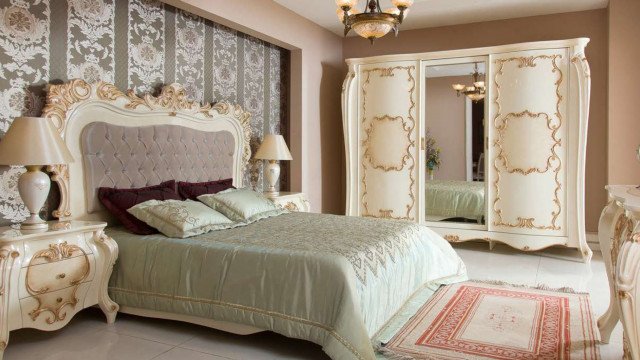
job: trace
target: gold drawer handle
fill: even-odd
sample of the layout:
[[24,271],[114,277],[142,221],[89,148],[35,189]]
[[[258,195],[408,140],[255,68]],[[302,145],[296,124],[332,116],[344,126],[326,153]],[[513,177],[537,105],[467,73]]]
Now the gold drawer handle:
[[61,303],[63,300],[63,298],[59,297],[56,299],[57,303]]
[[66,275],[65,273],[60,273],[62,274],[59,274],[55,277],[58,279],[63,279],[67,276]]

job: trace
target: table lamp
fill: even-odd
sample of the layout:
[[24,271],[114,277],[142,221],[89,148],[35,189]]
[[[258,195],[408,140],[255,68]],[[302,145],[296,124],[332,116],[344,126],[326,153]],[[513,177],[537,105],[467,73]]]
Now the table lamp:
[[47,228],[47,223],[38,215],[47,198],[51,184],[49,176],[41,170],[44,165],[65,164],[73,162],[73,158],[65,143],[49,119],[34,117],[18,117],[14,121],[5,135],[0,142],[0,165],[24,165],[28,171],[21,175],[18,181],[19,193],[31,216],[21,223],[21,229],[33,230]]
[[266,134],[262,143],[254,157],[256,159],[268,160],[268,163],[265,175],[269,184],[267,191],[264,193],[268,196],[277,196],[279,193],[275,187],[280,174],[280,168],[278,160],[292,160],[292,157],[284,139],[282,135]]

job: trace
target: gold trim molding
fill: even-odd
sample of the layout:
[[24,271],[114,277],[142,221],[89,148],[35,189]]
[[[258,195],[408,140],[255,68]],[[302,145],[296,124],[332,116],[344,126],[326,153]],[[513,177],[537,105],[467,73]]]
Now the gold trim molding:
[[[556,152],[556,148],[561,146],[561,140],[556,136],[560,128],[560,124],[555,123],[548,113],[533,113],[528,110],[518,113],[509,113],[501,119],[496,119],[495,126],[498,136],[494,143],[498,150],[497,159],[501,161],[505,169],[509,173],[518,173],[524,175],[528,175],[532,173],[545,173],[552,168],[554,160],[560,162],[560,159]],[[551,132],[551,138],[553,143],[550,149],[550,154],[547,159],[545,168],[541,168],[533,166],[527,168],[521,167],[513,167],[508,159],[508,155],[504,148],[504,141],[510,120],[513,119],[521,119],[526,117],[536,119],[544,117],[547,127]],[[553,171],[559,171],[559,166]]]
[[[498,148],[498,154],[493,162],[496,177],[493,183],[495,190],[495,198],[493,202],[493,209],[497,219],[492,223],[496,226],[504,226],[512,228],[520,228],[558,231],[563,228],[556,223],[562,211],[562,204],[560,200],[560,192],[562,188],[561,178],[562,161],[557,154],[557,148],[562,146],[561,140],[558,136],[558,132],[563,124],[563,119],[560,106],[564,98],[560,90],[564,77],[563,73],[557,63],[558,59],[562,59],[563,55],[559,54],[552,55],[541,55],[525,57],[513,57],[495,60],[497,67],[494,83],[496,94],[494,101],[496,105],[496,114],[494,118],[494,126],[498,132],[498,137],[494,142],[494,146]],[[509,113],[503,116],[502,111],[500,85],[499,78],[503,73],[505,63],[517,61],[519,69],[530,67],[537,67],[536,60],[550,60],[552,68],[551,73],[557,73],[558,77],[554,84],[556,88],[556,104],[555,121],[552,115],[542,112],[534,112],[527,109],[518,113]],[[522,216],[518,217],[516,222],[504,222],[501,210],[498,205],[501,199],[500,191],[501,169],[499,165],[503,166],[508,173],[517,173],[525,176],[535,173],[545,173],[553,167],[556,161],[557,165],[553,168],[555,185],[554,196],[551,200],[556,209],[551,211],[551,223],[547,225],[537,225],[534,218]],[[547,160],[547,167],[543,169],[535,167],[525,168],[510,167],[507,153],[503,147],[503,137],[510,118],[521,118],[526,116],[536,118],[543,116],[547,119],[547,126],[551,132],[552,145],[549,150],[550,154]]]
[[351,71],[347,74],[347,75],[343,83],[342,88],[342,92],[344,93],[347,87],[348,82],[350,82],[354,77],[355,79],[355,72]]
[[634,241],[633,238],[633,219],[624,213],[622,213],[618,218],[615,223],[613,234],[610,247],[610,254],[611,268],[615,269],[617,264],[618,258],[619,253],[623,244],[627,241]]
[[289,201],[282,206],[283,208],[289,211],[295,212],[299,212],[300,210],[298,206],[295,202],[291,201]]
[[[39,251],[34,254],[27,269],[25,280],[27,292],[38,302],[37,307],[28,314],[34,322],[42,313],[49,312],[53,316],[46,319],[47,324],[52,324],[58,321],[62,321],[66,318],[66,314],[61,311],[68,305],[75,307],[79,300],[76,295],[80,284],[89,276],[90,270],[90,262],[87,254],[82,248],[76,245],[71,245],[66,242],[56,244],[50,244],[48,249],[44,249]],[[47,263],[51,263],[66,260],[75,256],[79,252],[84,260],[80,277],[69,281],[69,285],[73,288],[70,296],[66,299],[59,297],[56,302],[56,306],[43,306],[43,302],[42,295],[50,291],[50,287],[45,287],[38,289],[34,289],[31,283],[32,278],[30,269],[34,266],[40,266],[40,264],[31,265],[36,259],[44,259]],[[67,275],[64,273],[57,276],[57,279],[64,279]]]
[[582,64],[583,71],[586,78],[590,78],[591,76],[590,66],[584,54],[581,53],[577,55],[573,57],[572,56],[571,62],[575,64],[579,63]]
[[449,242],[460,242],[461,240],[460,236],[458,235],[454,235],[448,234],[443,236],[444,239]]
[[[184,86],[176,83],[165,85],[157,97],[150,94],[136,95],[133,90],[128,90],[126,93],[120,90],[113,84],[101,81],[90,84],[80,79],[75,79],[63,84],[49,86],[46,104],[43,110],[43,117],[50,118],[63,138],[69,118],[75,109],[84,102],[93,100],[104,101],[131,111],[150,111],[167,112],[169,116],[176,116],[182,114],[200,117],[204,119],[213,118],[213,112],[223,115],[229,115],[239,122],[242,128],[244,144],[241,165],[242,169],[246,169],[251,155],[251,141],[250,113],[243,110],[241,106],[222,101],[215,104],[202,104],[189,100]],[[53,212],[53,216],[60,218],[71,217],[69,193],[69,177],[67,165],[52,165],[47,167],[48,171],[52,173],[52,180],[57,183],[60,189],[60,207]]]
[[[396,171],[402,171],[412,157],[411,150],[411,146],[415,147],[415,143],[411,138],[412,130],[411,125],[400,116],[394,117],[387,115],[379,117],[374,117],[369,126],[365,131],[366,137],[362,143],[365,150],[363,154],[363,160],[367,162],[367,159],[374,169],[381,170],[385,172]],[[399,121],[407,137],[407,141],[405,145],[406,149],[406,153],[395,163],[385,164],[378,161],[371,155],[371,137],[375,130],[376,129],[375,124],[386,122],[392,122]]]
[[[406,120],[401,116],[392,116],[388,114],[380,116],[374,116],[365,131],[367,138],[361,143],[364,150],[363,154],[361,183],[362,187],[361,205],[364,209],[362,216],[414,221],[415,217],[411,213],[415,206],[416,199],[415,188],[416,182],[414,172],[416,165],[416,160],[412,151],[416,149],[415,135],[416,121],[413,113],[416,106],[415,98],[416,81],[414,75],[416,66],[398,66],[382,68],[363,69],[362,102],[362,117],[361,121],[362,127],[366,126],[367,120],[366,114],[367,104],[367,87],[370,83],[372,73],[378,73],[379,78],[396,76],[395,70],[407,71],[407,80],[410,86],[407,92],[409,97],[409,107]],[[368,192],[367,185],[367,167],[365,159],[369,161],[373,168],[387,172],[396,172],[407,171],[409,178],[408,194],[410,198],[410,203],[406,204],[406,213],[403,215],[393,216],[393,210],[385,209],[377,209],[380,214],[376,215],[370,211],[367,199]],[[398,164],[378,164],[373,158],[369,150],[370,145],[370,136],[374,128],[374,124],[381,121],[398,121],[402,121],[402,126],[407,136],[406,153]]]
[[[19,255],[19,252],[6,249],[0,249],[0,271],[1,269],[0,278],[0,297],[3,297],[5,295],[7,284],[5,282],[5,280],[8,284],[9,280],[7,274],[8,274],[8,270],[12,267],[15,260]],[[1,299],[4,301],[4,298]]]

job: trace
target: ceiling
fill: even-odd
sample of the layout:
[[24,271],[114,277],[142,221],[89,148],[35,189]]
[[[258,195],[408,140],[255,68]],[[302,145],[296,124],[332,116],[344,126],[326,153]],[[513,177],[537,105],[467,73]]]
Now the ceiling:
[[[559,13],[597,9],[607,7],[609,0],[415,0],[405,21],[401,26],[401,30],[469,23]],[[339,35],[343,35],[343,26],[339,21],[336,15],[336,6],[334,0],[272,0]],[[391,0],[379,0],[383,9],[391,6]],[[358,9],[363,9],[366,0],[359,0]]]

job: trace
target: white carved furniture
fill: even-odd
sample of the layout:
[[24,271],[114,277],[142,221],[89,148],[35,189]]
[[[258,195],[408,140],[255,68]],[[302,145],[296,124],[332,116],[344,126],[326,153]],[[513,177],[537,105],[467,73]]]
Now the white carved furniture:
[[107,224],[103,222],[64,221],[48,223],[48,230],[20,230],[13,227],[0,227],[0,360],[8,342],[9,331],[22,328],[34,328],[47,331],[57,330],[65,326],[76,313],[85,308],[98,304],[106,316],[109,323],[114,322],[119,306],[110,299],[107,292],[108,281],[118,254],[117,244],[102,232]]
[[[65,84],[51,86],[47,95],[47,102],[42,116],[52,120],[76,161],[72,164],[50,166],[46,169],[53,174],[52,179],[59,185],[61,198],[59,208],[52,212],[54,216],[62,219],[95,220],[105,221],[111,218],[105,210],[94,210],[91,204],[97,202],[96,189],[89,189],[84,168],[81,135],[86,126],[95,122],[107,122],[111,125],[131,127],[162,125],[178,125],[186,128],[209,132],[226,131],[231,135],[235,146],[239,149],[233,155],[233,165],[231,171],[235,187],[242,187],[242,175],[251,155],[250,141],[251,131],[249,120],[250,115],[239,106],[223,102],[203,105],[188,100],[185,88],[178,84],[166,85],[158,97],[147,94],[140,98],[131,91],[124,93],[112,84],[100,81],[90,84],[82,80],[78,79]],[[70,191],[75,190],[85,189],[85,191]]]
[[[342,95],[347,175],[346,214],[407,220],[426,224],[452,242],[482,239],[490,243],[501,242],[525,251],[533,251],[556,245],[560,245],[578,249],[584,260],[588,262],[593,254],[587,245],[584,224],[584,174],[590,87],[589,67],[584,52],[589,39],[537,42],[462,50],[383,56],[347,60],[349,71],[344,82]],[[486,123],[485,145],[487,153],[485,190],[486,225],[425,221],[425,108],[425,70],[427,66],[463,63],[484,62],[487,68]]]
[[598,231],[599,240],[609,282],[610,290],[610,304],[606,312],[598,320],[598,324],[602,341],[608,343],[611,333],[621,319],[625,335],[625,354],[631,353],[633,359],[640,359],[640,310],[638,302],[640,298],[640,247],[638,243],[640,239],[640,190],[633,186],[618,185],[606,187],[610,200],[601,215]]
[[305,194],[298,192],[279,192],[279,195],[271,195],[265,192],[265,196],[266,196],[277,205],[281,206],[281,207],[290,211],[297,212],[310,212],[310,204]]

